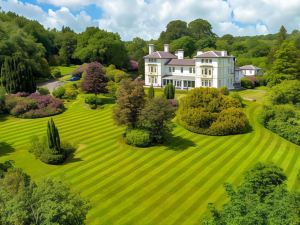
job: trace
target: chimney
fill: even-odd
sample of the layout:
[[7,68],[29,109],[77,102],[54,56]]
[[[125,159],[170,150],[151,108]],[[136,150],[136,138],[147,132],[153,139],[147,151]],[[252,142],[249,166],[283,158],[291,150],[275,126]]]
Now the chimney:
[[178,58],[179,59],[184,59],[184,50],[182,49],[178,49],[180,50],[177,50],[176,54],[175,54]]
[[203,55],[203,51],[197,51],[197,56],[201,55],[202,53]]
[[164,52],[169,52],[169,44],[164,44]]
[[227,51],[221,51],[221,56],[227,56]]
[[149,55],[153,53],[154,51],[154,44],[149,44]]

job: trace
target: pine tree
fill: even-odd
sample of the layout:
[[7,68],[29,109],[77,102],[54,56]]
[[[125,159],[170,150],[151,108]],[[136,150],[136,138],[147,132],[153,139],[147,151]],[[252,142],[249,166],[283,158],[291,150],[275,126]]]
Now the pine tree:
[[173,84],[169,83],[165,86],[164,91],[164,95],[166,98],[167,99],[174,99],[175,97],[175,88]]
[[48,143],[49,148],[59,152],[61,151],[60,138],[58,130],[52,118],[48,121],[47,131]]
[[287,75],[291,76],[292,79],[298,79],[300,78],[299,73],[300,75],[300,62],[299,58],[300,54],[299,50],[296,48],[294,43],[290,41],[285,41],[277,51],[276,50],[275,56],[275,60],[272,67],[272,72],[275,74],[280,74]]
[[286,40],[287,36],[287,31],[283,25],[280,27],[280,29],[278,35],[278,44],[280,45]]
[[155,95],[155,91],[152,84],[151,85],[148,91],[148,97],[149,99],[153,99]]

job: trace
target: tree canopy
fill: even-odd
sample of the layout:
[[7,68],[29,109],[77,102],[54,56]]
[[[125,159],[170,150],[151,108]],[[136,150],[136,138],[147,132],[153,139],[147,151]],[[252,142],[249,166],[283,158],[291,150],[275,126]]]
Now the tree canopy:
[[300,222],[299,212],[300,208],[300,197],[299,193],[289,192],[286,184],[287,178],[282,169],[272,164],[266,164],[258,163],[245,174],[243,182],[235,188],[230,184],[225,184],[225,187],[229,200],[223,205],[221,210],[218,210],[213,204],[209,204],[210,215],[204,219],[202,224],[209,225],[244,224],[255,224],[268,225],[266,224],[282,225],[299,224]]

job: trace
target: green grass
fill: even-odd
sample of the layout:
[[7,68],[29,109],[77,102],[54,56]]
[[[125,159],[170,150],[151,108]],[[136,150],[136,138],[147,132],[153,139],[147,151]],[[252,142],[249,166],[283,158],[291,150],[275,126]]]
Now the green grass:
[[56,68],[60,70],[62,77],[58,80],[62,81],[65,81],[69,79],[72,76],[71,73],[80,66],[76,65],[72,65],[70,66],[57,66],[51,67],[52,71],[55,67]]
[[[2,142],[0,149],[0,160],[4,161],[10,159],[15,160],[17,167],[21,167],[36,180],[49,177],[62,179],[74,189],[90,200],[92,207],[88,215],[87,224],[106,224],[155,225],[160,224],[164,225],[199,224],[199,220],[207,210],[207,203],[215,202],[219,205],[226,200],[223,185],[226,181],[238,185],[245,170],[258,161],[267,162],[272,161],[284,169],[289,178],[288,187],[294,190],[299,189],[300,185],[296,178],[300,165],[300,147],[285,140],[261,126],[257,120],[261,106],[261,100],[254,103],[247,103],[246,111],[254,130],[247,134],[223,137],[211,137],[192,133],[179,126],[174,126],[174,136],[165,145],[144,149],[129,147],[122,142],[121,136],[124,129],[114,125],[112,117],[112,105],[107,105],[103,108],[98,110],[91,110],[83,104],[84,96],[80,95],[77,101],[68,103],[66,112],[53,118],[60,131],[62,139],[76,142],[79,146],[74,158],[69,160],[65,165],[57,166],[46,165],[35,159],[33,155],[28,152],[28,143],[32,135],[42,135],[46,133],[46,123],[48,118],[28,120],[6,117],[0,118],[0,138]],[[240,91],[242,96],[260,99],[264,96],[263,90],[255,91]]]

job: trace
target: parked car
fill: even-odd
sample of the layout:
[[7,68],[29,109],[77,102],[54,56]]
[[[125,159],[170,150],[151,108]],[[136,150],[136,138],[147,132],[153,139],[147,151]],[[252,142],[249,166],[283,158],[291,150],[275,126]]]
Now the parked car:
[[80,77],[76,76],[74,76],[70,78],[69,81],[76,81],[80,80]]

